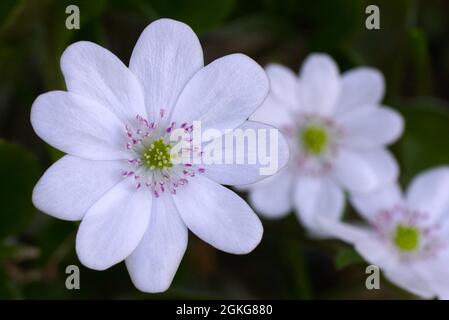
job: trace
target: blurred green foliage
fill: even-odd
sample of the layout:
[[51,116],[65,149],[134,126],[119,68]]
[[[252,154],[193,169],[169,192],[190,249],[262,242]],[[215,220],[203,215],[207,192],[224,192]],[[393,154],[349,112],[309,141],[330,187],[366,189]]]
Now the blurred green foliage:
[[449,164],[449,150],[448,146],[449,128],[449,106],[447,102],[432,98],[418,98],[411,100],[405,100],[398,104],[398,109],[402,114],[406,122],[407,129],[404,134],[400,143],[396,146],[395,150],[400,162],[402,171],[401,180],[404,186],[408,185],[412,178],[425,169],[441,165]]
[[0,191],[0,203],[2,204],[0,214],[0,239],[19,233],[30,220],[33,213],[33,207],[30,201],[32,189],[37,181],[40,170],[35,156],[18,145],[8,143],[0,140],[0,157],[1,161],[0,172]]
[[362,257],[352,248],[347,248],[345,247],[340,249],[337,253],[335,260],[335,264],[336,268],[340,270],[352,265],[356,264],[360,264],[364,263],[364,261]]
[[[187,22],[199,34],[207,62],[231,52],[244,52],[261,63],[280,62],[297,71],[304,57],[314,51],[327,52],[335,58],[343,71],[359,65],[369,65],[380,69],[385,75],[387,86],[385,104],[395,107],[403,114],[407,125],[404,135],[393,149],[401,164],[401,183],[406,184],[416,173],[433,166],[449,163],[449,41],[449,2],[408,0],[382,1],[348,0],[262,0],[248,1],[226,0],[129,0],[63,1],[51,0],[0,1],[0,195],[0,298],[306,298],[393,298],[409,296],[391,286],[384,286],[377,292],[364,290],[364,264],[353,250],[336,241],[320,241],[310,239],[292,215],[279,221],[264,221],[265,233],[261,244],[251,255],[235,257],[217,251],[191,235],[188,249],[171,289],[161,295],[144,295],[132,286],[123,263],[101,273],[81,267],[81,291],[65,290],[65,267],[69,264],[80,265],[73,248],[77,224],[54,219],[36,211],[31,204],[31,189],[44,170],[61,156],[60,152],[48,146],[33,133],[29,121],[29,112],[34,99],[42,92],[65,88],[59,65],[60,55],[67,45],[78,40],[94,41],[108,48],[126,62],[140,33],[151,21],[165,16]],[[81,30],[65,29],[65,7],[70,4],[78,4],[81,14]],[[365,7],[369,4],[378,4],[381,15],[381,30],[365,29]]]

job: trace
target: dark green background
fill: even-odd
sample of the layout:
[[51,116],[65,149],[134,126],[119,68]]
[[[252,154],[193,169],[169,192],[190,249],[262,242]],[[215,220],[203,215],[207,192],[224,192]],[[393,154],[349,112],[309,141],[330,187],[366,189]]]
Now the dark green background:
[[[218,251],[191,235],[188,249],[171,288],[162,295],[143,294],[133,287],[123,263],[101,273],[81,267],[81,290],[65,290],[65,267],[70,264],[80,265],[73,248],[77,224],[58,220],[38,212],[31,203],[31,190],[39,177],[61,154],[44,143],[33,133],[29,120],[30,107],[37,96],[47,91],[65,88],[59,65],[60,54],[69,43],[79,40],[93,41],[111,50],[127,63],[134,45],[141,31],[152,21],[161,17],[168,17],[187,22],[199,34],[207,63],[218,57],[235,52],[248,54],[263,65],[269,62],[279,62],[297,70],[305,56],[312,52],[327,52],[337,60],[343,71],[362,64],[378,68],[385,74],[387,85],[386,104],[397,108],[405,117],[406,129],[402,139],[392,147],[401,164],[401,182],[405,184],[418,172],[436,165],[449,163],[449,17],[449,1],[390,0],[386,1],[330,0],[315,1],[271,0],[242,1],[230,0],[153,1],[137,0],[66,1],[36,0],[13,1],[1,0],[0,5],[0,298],[240,298],[370,298],[414,298],[382,279],[381,290],[365,290],[365,264],[350,248],[337,241],[318,241],[309,239],[293,215],[278,221],[264,221],[265,231],[263,241],[254,252],[246,256],[233,256]],[[381,30],[365,30],[365,6],[376,3],[380,8]],[[81,12],[81,30],[65,29],[65,7],[70,4],[77,4]]]

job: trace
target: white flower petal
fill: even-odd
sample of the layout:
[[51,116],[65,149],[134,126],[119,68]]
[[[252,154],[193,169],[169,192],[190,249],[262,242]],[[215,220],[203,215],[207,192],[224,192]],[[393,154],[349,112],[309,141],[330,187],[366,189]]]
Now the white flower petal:
[[382,148],[378,148],[370,150],[362,150],[357,152],[341,149],[335,162],[334,174],[340,183],[352,193],[362,193],[371,192],[378,188],[394,182],[398,176],[399,169],[396,161],[390,152]]
[[320,226],[320,229],[327,233],[328,235],[353,245],[362,240],[368,237],[372,236],[372,231],[363,226],[354,225],[337,220],[329,219],[322,217],[317,217],[317,222]]
[[294,204],[297,210],[298,217],[303,224],[314,233],[322,233],[319,220],[316,218],[321,217],[332,220],[336,220],[340,219],[343,212],[344,202],[344,194],[340,187],[332,180],[328,177],[315,177],[302,175],[297,179],[294,191]]
[[250,186],[249,193],[249,199],[256,212],[267,218],[279,218],[284,216],[289,213],[292,208],[292,201],[293,183],[295,176],[288,168],[284,168],[278,173]]
[[341,82],[338,67],[331,57],[325,54],[311,54],[306,59],[302,66],[300,73],[299,91],[300,103],[304,111],[328,115],[335,109],[337,99],[341,89]]
[[356,110],[358,108],[369,105],[378,105],[381,101],[384,95],[385,87],[385,81],[382,73],[375,69],[367,67],[359,67],[345,72],[342,76],[342,89],[338,100],[336,112],[342,114]]
[[142,90],[140,84],[132,72],[113,54],[108,50],[91,42],[81,41],[70,45],[64,52],[61,58],[61,67],[66,83],[68,91],[81,95],[106,107],[111,111],[126,124],[134,120],[136,115],[146,116]]
[[165,193],[160,197],[154,201],[149,224],[144,236],[137,247],[133,252],[126,260],[126,265],[135,286],[140,290],[146,292],[162,292],[168,289],[174,277],[186,249],[188,240],[188,230],[181,218],[175,206],[171,195]]
[[325,220],[321,218],[321,226],[332,236],[334,236],[339,239],[354,245],[355,249],[368,263],[376,265],[383,270],[385,268],[392,268],[397,267],[398,263],[397,255],[386,244],[384,240],[379,237],[375,230],[365,226],[358,226],[339,221]]
[[355,248],[358,253],[369,263],[378,266],[381,270],[385,270],[397,268],[399,264],[399,260],[396,252],[391,249],[391,247],[386,244],[384,239],[381,239],[378,234],[373,231],[366,234],[366,237],[358,239],[355,243]]
[[160,19],[150,24],[142,33],[133,51],[130,61],[130,68],[140,81],[143,87],[147,112],[150,119],[157,117],[161,109],[164,109],[168,116],[176,104],[177,98],[190,78],[199,70],[203,67],[203,55],[200,43],[196,35],[190,27],[184,23],[168,19]]
[[202,131],[211,128],[221,131],[238,127],[262,104],[269,91],[269,81],[263,69],[253,59],[241,54],[233,54],[218,59],[201,69],[188,83],[179,98],[172,116],[172,121],[178,123],[191,123],[196,120],[201,121]]
[[404,124],[402,116],[391,108],[367,106],[345,114],[337,119],[338,125],[344,129],[344,136],[342,144],[355,147],[364,148],[378,147],[390,144],[397,140],[403,132]]
[[[241,126],[218,138],[218,145],[216,140],[211,142],[215,147],[221,144],[222,164],[212,164],[202,165],[206,170],[206,175],[218,183],[228,185],[240,185],[253,183],[275,173],[280,169],[286,165],[289,155],[289,147],[287,142],[281,133],[276,129],[272,127],[261,123],[250,121],[246,121]],[[235,137],[242,130],[241,139]],[[230,145],[225,142],[229,140],[234,142]],[[273,144],[271,142],[272,136],[275,140]],[[225,164],[228,159],[230,164]]]
[[434,169],[428,170],[422,173],[415,178],[410,185],[406,193],[406,200],[408,204],[412,209],[419,210],[430,215],[430,220],[433,221],[446,218],[449,213],[449,167],[445,166]]
[[448,250],[444,250],[437,253],[436,256],[431,259],[429,259],[420,263],[418,273],[426,280],[433,292],[435,292],[439,299],[449,300],[449,296],[449,254]]
[[375,190],[367,194],[353,194],[350,198],[351,203],[361,215],[365,217],[368,221],[372,221],[375,214],[377,214],[380,210],[384,209],[390,209],[395,206],[403,204],[403,198],[401,190],[397,183],[392,183]]
[[93,161],[67,155],[62,158],[52,165],[44,174],[35,186],[32,197],[34,205],[40,210],[59,219],[68,220],[81,220],[87,211],[92,205],[96,201],[106,192],[122,180],[121,171],[123,164],[119,161]]
[[294,114],[288,110],[288,107],[280,101],[274,99],[272,94],[269,94],[263,103],[261,107],[256,110],[250,117],[249,119],[255,121],[264,123],[272,125],[282,130],[287,127],[294,125]]
[[188,185],[178,189],[177,194],[173,198],[177,208],[184,222],[193,233],[206,242],[219,249],[226,252],[236,254],[246,254],[253,250],[260,242],[263,232],[263,227],[258,217],[246,203],[232,191],[214,182],[206,177],[198,175],[190,179]]
[[290,108],[290,110],[294,111],[298,111],[300,107],[297,93],[298,87],[298,83],[299,79],[290,69],[278,64],[268,64],[265,69],[269,78],[270,82],[270,95],[274,99]]
[[95,160],[110,160],[127,159],[129,155],[125,147],[126,141],[124,131],[124,127],[117,117],[113,114],[105,107],[93,101],[72,93],[58,91],[54,91],[40,95],[33,104],[31,112],[31,122],[34,129],[38,136],[56,148],[66,153],[85,158]]
[[432,289],[429,282],[427,281],[413,265],[398,265],[397,267],[384,269],[383,270],[385,277],[395,284],[409,291],[418,296],[425,298],[431,298],[435,297],[435,293]]
[[132,179],[126,179],[114,187],[96,202],[93,205],[86,214],[81,223],[76,238],[76,250],[79,258],[83,265],[96,270],[103,270],[108,268],[115,264],[120,262],[130,255],[140,242],[149,222],[152,200],[152,194],[146,190],[136,190],[135,186]]

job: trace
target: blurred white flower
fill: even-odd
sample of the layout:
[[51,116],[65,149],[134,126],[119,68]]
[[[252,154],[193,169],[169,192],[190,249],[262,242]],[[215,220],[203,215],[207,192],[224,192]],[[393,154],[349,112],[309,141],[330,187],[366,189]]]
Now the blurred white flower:
[[[68,47],[61,58],[61,66],[69,92],[55,91],[38,96],[32,107],[31,120],[34,130],[45,141],[68,154],[51,166],[34,188],[33,201],[37,208],[57,218],[68,220],[82,220],[76,237],[76,250],[81,262],[90,269],[103,270],[125,259],[132,281],[141,290],[151,292],[165,291],[170,284],[186,249],[189,229],[202,239],[219,249],[233,254],[245,254],[254,249],[261,240],[263,229],[259,219],[243,200],[219,183],[234,184],[251,183],[261,178],[259,171],[248,165],[201,166],[190,163],[176,164],[172,161],[171,146],[167,138],[172,129],[181,128],[191,134],[193,121],[201,121],[202,129],[265,128],[268,126],[245,120],[264,101],[269,89],[269,81],[263,69],[249,57],[239,54],[225,56],[204,67],[202,50],[196,34],[186,24],[163,18],[145,28],[134,49],[128,68],[111,52],[93,43],[78,42]],[[288,159],[288,147],[284,142],[285,147],[279,156],[279,166]]]
[[340,222],[322,221],[323,227],[336,237],[353,244],[360,255],[370,263],[378,266],[389,280],[407,290],[419,296],[427,298],[437,297],[449,300],[449,167],[442,167],[429,170],[417,176],[411,183],[404,196],[398,185],[394,184],[385,187],[369,195],[359,195],[351,197],[351,202],[364,219],[368,222],[370,226],[356,225]]
[[294,207],[301,222],[313,233],[322,235],[316,222],[316,216],[324,216],[334,220],[339,219],[343,211],[344,203],[344,191],[365,193],[396,180],[398,173],[397,163],[385,146],[395,141],[403,132],[403,119],[397,112],[380,104],[384,94],[384,79],[377,70],[365,67],[356,68],[340,75],[337,65],[329,56],[322,54],[312,54],[305,60],[298,79],[292,71],[278,64],[269,65],[266,69],[271,82],[271,91],[263,105],[249,118],[279,127],[289,139],[291,155],[289,165],[278,174],[250,186],[240,186],[250,190],[250,199],[254,207],[264,216],[273,218],[285,215]]

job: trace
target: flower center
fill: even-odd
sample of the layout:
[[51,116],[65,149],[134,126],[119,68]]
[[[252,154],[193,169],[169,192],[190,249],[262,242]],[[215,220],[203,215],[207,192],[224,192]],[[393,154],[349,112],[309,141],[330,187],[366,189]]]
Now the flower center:
[[322,128],[315,125],[306,127],[301,133],[300,138],[303,146],[306,152],[315,155],[319,155],[323,153],[326,149],[328,144],[328,135],[326,131]]
[[418,247],[420,242],[420,238],[421,234],[419,229],[413,226],[406,225],[402,224],[397,224],[394,234],[394,243],[400,250],[405,251],[415,251]]
[[126,125],[125,132],[127,139],[126,148],[129,152],[130,156],[127,168],[121,173],[124,178],[132,177],[135,181],[136,190],[144,187],[148,188],[151,193],[154,197],[158,197],[166,191],[175,194],[178,188],[188,183],[189,179],[195,177],[196,173],[205,173],[205,168],[195,165],[188,160],[180,163],[175,161],[181,154],[181,149],[178,153],[174,153],[175,145],[166,142],[171,138],[170,134],[177,129],[184,131],[185,135],[181,140],[174,143],[183,143],[182,150],[191,153],[192,157],[199,157],[202,150],[192,146],[192,136],[193,126],[183,122],[179,127],[174,121],[166,127],[160,127],[164,117],[164,110],[160,110],[160,117],[159,121],[151,122],[139,115],[136,115],[134,124]]
[[389,208],[385,208],[378,211],[370,222],[375,228],[380,238],[389,245],[393,245],[397,251],[399,258],[403,261],[408,261],[418,259],[426,259],[434,257],[447,245],[446,241],[441,232],[440,225],[429,223],[429,216],[426,212],[407,207],[401,204],[397,204]]
[[149,147],[145,149],[142,155],[143,164],[148,168],[152,170],[159,169],[164,169],[171,168],[173,165],[171,158],[170,150],[171,148],[169,144],[166,144],[162,138],[159,138],[151,143]]
[[335,160],[338,156],[341,141],[344,134],[343,129],[338,126],[332,119],[313,113],[301,113],[297,115],[296,121],[293,125],[284,127],[283,130],[289,139],[293,150],[294,160],[297,167],[302,174],[313,176],[321,176],[326,174],[333,168]]

